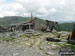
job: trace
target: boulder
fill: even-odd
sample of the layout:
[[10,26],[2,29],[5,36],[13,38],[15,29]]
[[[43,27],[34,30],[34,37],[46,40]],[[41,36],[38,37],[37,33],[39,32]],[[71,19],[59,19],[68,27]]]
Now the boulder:
[[46,38],[47,41],[58,42],[62,41],[61,40],[56,38]]

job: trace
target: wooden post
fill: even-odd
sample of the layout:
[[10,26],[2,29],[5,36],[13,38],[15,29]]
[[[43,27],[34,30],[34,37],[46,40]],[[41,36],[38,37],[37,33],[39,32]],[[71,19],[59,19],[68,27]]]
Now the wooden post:
[[31,11],[31,21],[33,18],[32,12]]
[[71,38],[71,40],[75,40],[75,23],[73,29],[73,30]]
[[31,29],[31,25],[29,23],[29,29]]

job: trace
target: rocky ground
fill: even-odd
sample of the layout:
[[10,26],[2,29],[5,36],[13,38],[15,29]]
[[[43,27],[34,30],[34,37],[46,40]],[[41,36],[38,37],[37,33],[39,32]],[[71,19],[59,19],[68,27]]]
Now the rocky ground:
[[15,33],[1,33],[0,36],[1,36],[0,39],[0,56],[60,56],[59,51],[61,49],[65,47],[66,48],[70,48],[74,50],[75,50],[75,45],[72,45],[65,42],[67,41],[59,42],[51,42],[46,40],[47,37],[57,38],[57,35],[60,33],[61,34],[61,38],[59,39],[65,40],[66,40],[66,39],[68,35],[68,34],[72,34],[69,32],[59,32],[45,33],[40,33],[26,34],[22,32],[19,32]]

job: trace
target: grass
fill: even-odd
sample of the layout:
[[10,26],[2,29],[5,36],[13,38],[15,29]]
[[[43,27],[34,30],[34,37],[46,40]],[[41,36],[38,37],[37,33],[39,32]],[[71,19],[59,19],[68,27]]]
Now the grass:
[[12,41],[17,38],[15,37],[0,37],[0,40],[5,41],[7,42]]
[[54,43],[57,45],[61,47],[62,48],[71,48],[71,50],[75,51],[75,45],[66,43]]

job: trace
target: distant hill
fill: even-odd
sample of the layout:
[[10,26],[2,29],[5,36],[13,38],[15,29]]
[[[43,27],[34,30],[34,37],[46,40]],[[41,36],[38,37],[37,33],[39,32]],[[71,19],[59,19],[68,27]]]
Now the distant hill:
[[[6,25],[15,24],[23,22],[25,22],[31,19],[30,17],[26,17],[16,16],[8,16],[6,17],[0,18],[0,25]],[[40,22],[44,23],[46,22],[42,19],[38,18],[36,19]]]
[[14,24],[22,22],[24,22],[30,19],[29,17],[25,17],[15,16],[8,16],[6,17],[0,18],[0,25],[7,25]]
[[60,30],[64,31],[68,31],[72,32],[73,30],[73,26],[75,23],[75,22],[71,23],[61,23],[59,24]]

